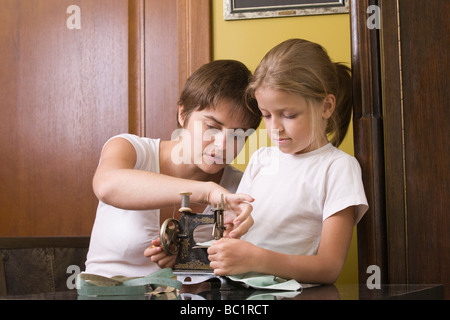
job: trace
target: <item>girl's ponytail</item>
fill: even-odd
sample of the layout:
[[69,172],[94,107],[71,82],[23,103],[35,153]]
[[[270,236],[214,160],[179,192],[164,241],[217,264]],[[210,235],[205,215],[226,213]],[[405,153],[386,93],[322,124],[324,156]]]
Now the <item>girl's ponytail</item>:
[[328,135],[332,134],[331,143],[337,147],[342,143],[347,133],[352,116],[353,104],[352,79],[350,68],[340,63],[335,63],[337,78],[336,106],[333,114],[327,125],[326,131]]

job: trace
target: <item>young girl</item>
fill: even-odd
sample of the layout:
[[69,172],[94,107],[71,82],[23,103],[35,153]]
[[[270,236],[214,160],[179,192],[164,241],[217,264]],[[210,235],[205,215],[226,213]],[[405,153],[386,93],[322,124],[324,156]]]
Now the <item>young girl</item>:
[[[133,277],[145,276],[159,269],[158,265],[151,260],[144,257],[144,250],[151,246],[153,240],[159,237],[160,223],[160,215],[172,216],[181,200],[180,192],[192,192],[191,202],[200,204],[196,212],[210,213],[210,207],[204,208],[209,204],[214,206],[221,201],[221,195],[225,194],[225,206],[238,216],[229,218],[229,223],[234,225],[234,229],[230,230],[229,237],[239,237],[249,229],[253,222],[250,212],[252,198],[246,195],[234,195],[243,174],[227,165],[225,155],[231,152],[234,158],[243,146],[227,140],[226,130],[257,128],[261,120],[261,114],[254,99],[249,102],[245,96],[251,73],[240,61],[222,60],[207,64],[194,73],[188,80],[180,98],[178,118],[180,126],[184,128],[182,141],[161,141],[157,139],[142,138],[128,134],[120,135],[109,140],[103,148],[99,165],[93,180],[94,191],[100,201],[91,237],[85,272],[110,277],[118,275]],[[204,133],[209,130],[213,132],[208,139],[204,139]]]
[[[299,39],[292,39],[278,45],[267,54],[257,69],[248,90],[256,97],[271,139],[278,147],[260,149],[253,156],[237,191],[248,194],[254,198],[252,215],[255,222],[249,232],[240,239],[223,239],[214,243],[208,250],[211,265],[217,275],[237,275],[251,271],[296,280],[301,283],[330,284],[336,281],[344,264],[352,237],[353,227],[361,218],[368,208],[361,177],[361,169],[356,159],[337,149],[346,134],[351,117],[352,107],[352,85],[348,67],[332,63],[326,52],[320,45]],[[331,144],[327,139],[332,133]]]

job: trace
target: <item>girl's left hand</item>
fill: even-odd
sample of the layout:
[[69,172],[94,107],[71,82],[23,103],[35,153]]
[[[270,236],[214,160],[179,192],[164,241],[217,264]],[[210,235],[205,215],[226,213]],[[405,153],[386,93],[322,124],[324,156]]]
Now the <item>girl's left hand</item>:
[[208,258],[211,261],[210,266],[214,269],[214,273],[219,276],[224,276],[240,274],[252,271],[252,263],[254,260],[252,257],[252,252],[254,252],[254,246],[248,242],[241,240],[226,238],[222,238],[221,240],[215,241],[207,251],[209,255]]

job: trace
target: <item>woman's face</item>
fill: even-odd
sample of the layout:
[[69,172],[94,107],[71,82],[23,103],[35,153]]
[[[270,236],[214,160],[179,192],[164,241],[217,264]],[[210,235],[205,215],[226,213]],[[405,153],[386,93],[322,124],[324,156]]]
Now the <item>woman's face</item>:
[[232,162],[242,149],[244,147],[246,138],[254,130],[249,130],[248,124],[242,121],[240,116],[235,114],[230,114],[230,103],[226,102],[221,102],[214,108],[210,108],[200,111],[193,111],[186,120],[180,116],[180,122],[183,127],[183,144],[186,152],[190,145],[190,158],[191,164],[195,164],[203,171],[210,174],[214,174],[221,170],[228,164]]

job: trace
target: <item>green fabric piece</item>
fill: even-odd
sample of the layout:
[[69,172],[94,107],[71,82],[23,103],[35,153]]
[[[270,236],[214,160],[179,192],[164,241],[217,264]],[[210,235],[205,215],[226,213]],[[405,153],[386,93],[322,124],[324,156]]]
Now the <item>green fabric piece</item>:
[[284,279],[271,275],[260,274],[254,272],[250,272],[244,274],[232,276],[227,277],[232,280],[243,283],[247,286],[257,289],[275,290],[282,291],[297,291],[302,289],[301,284],[294,280],[288,280]]
[[80,296],[116,296],[139,295],[143,295],[149,292],[148,285],[165,286],[177,289],[181,289],[182,284],[178,281],[170,268],[166,268],[157,271],[145,277],[141,277],[131,278],[119,276],[110,278],[92,274],[82,273],[77,276],[77,291]]
[[[284,279],[271,275],[260,274],[254,272],[250,272],[244,274],[232,276],[227,277],[232,280],[243,283],[247,286],[257,289],[276,290],[285,291],[297,291],[302,289],[302,285],[294,280],[288,280]],[[215,240],[210,241],[196,244],[198,248],[209,248]]]

